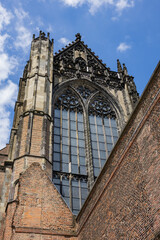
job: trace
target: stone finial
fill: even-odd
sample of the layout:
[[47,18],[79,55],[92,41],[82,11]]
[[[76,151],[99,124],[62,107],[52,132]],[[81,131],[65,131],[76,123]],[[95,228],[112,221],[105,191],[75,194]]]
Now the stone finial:
[[50,35],[49,31],[47,34],[48,40],[50,36]]
[[76,37],[76,41],[81,41],[81,37],[80,33],[78,33],[74,36]]
[[118,72],[122,72],[122,67],[120,62],[118,58],[117,61],[117,70]]
[[40,30],[39,35],[40,39],[42,37],[45,37],[45,33]]
[[125,75],[129,75],[128,74],[127,68],[124,63],[123,64],[123,70]]
[[33,39],[32,37],[33,41],[35,38],[35,34],[33,34]]

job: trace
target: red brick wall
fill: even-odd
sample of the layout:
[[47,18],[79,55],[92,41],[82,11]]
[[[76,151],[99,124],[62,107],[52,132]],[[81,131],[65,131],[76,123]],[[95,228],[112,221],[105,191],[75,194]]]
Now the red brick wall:
[[[18,200],[14,215],[12,218],[12,229],[14,229],[13,234],[13,239],[37,239],[65,239],[64,235],[69,239],[74,239],[73,237],[75,234],[75,221],[74,217],[71,212],[54,186],[47,176],[38,163],[33,163],[25,172],[20,178],[19,188],[18,195]],[[10,233],[10,228],[8,224],[6,228],[6,233]],[[7,213],[9,219],[11,214],[9,209]],[[5,240],[9,240],[11,238],[4,238]],[[41,237],[41,233],[42,232],[44,237]],[[55,238],[58,234],[59,238]]]
[[102,239],[117,240],[121,239],[126,240],[130,239],[139,240],[145,239],[149,240],[154,239],[157,234],[160,233],[160,189],[159,185],[160,179],[160,93],[157,94],[160,88],[160,68],[155,73],[142,98],[121,136],[119,140],[99,177],[77,219],[80,226],[78,239]]
[[5,229],[3,235],[2,240],[10,240],[12,236],[13,229],[12,227],[13,219],[16,207],[16,202],[11,203],[13,204],[8,205],[6,218],[5,223]]

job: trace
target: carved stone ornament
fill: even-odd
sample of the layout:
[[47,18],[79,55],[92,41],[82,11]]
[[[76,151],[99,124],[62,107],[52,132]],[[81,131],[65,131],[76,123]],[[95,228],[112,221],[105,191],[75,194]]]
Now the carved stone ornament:
[[63,54],[62,57],[62,62],[63,60],[64,67],[70,68],[74,68],[73,55],[73,49],[70,50],[66,52],[68,53]]
[[70,109],[71,111],[74,110],[74,111],[77,110],[78,112],[82,112],[83,110],[81,104],[80,104],[78,99],[73,92],[69,89],[68,88],[65,92],[58,97],[56,102],[55,104],[55,108],[61,109],[60,108],[62,105],[62,108],[66,110]]
[[[83,43],[80,39],[79,35],[75,36],[77,37],[76,42],[75,42],[67,48],[62,51],[54,57],[54,72],[55,74],[59,74],[62,76],[67,76],[66,72],[72,71],[73,72],[75,70],[80,71],[83,73],[85,72],[89,74],[94,74],[98,76],[105,76],[105,72],[106,68],[94,55],[94,53],[89,50]],[[81,56],[83,51],[84,56],[85,54],[86,56],[86,60],[85,58]],[[79,56],[77,58],[77,53],[75,54],[76,50],[77,51],[79,52]]]
[[95,59],[91,54],[88,54],[87,57],[88,63],[88,67],[92,67],[94,75],[95,74],[100,74],[104,75],[104,72],[105,68],[102,68],[102,67]]
[[133,103],[136,103],[138,101],[139,97],[139,95],[137,91],[136,86],[133,80],[133,77],[129,77],[127,83],[128,81],[128,88],[130,97],[131,96]]
[[84,47],[80,44],[82,43],[78,43],[75,47],[75,51],[84,52]]
[[109,103],[104,97],[99,96],[96,98],[90,103],[89,108],[89,114],[91,115],[95,115],[104,117],[113,118],[115,119],[116,117],[116,115]]
[[86,62],[82,57],[78,57],[77,59],[76,57],[75,64],[78,64],[79,66],[79,70],[85,71],[86,69]]

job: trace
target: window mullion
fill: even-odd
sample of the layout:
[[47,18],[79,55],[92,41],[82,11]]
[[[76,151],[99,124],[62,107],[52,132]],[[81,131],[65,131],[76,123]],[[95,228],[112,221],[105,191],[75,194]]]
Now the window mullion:
[[80,173],[80,166],[79,153],[79,146],[78,141],[79,143],[78,132],[78,124],[77,111],[75,113],[76,127],[76,134],[77,148],[77,161],[78,169],[78,173]]
[[62,106],[60,106],[60,169],[62,172],[62,124],[63,120],[62,115]]
[[97,146],[98,156],[99,164],[99,168],[101,168],[101,164],[100,155],[99,140],[98,133],[97,118],[97,115],[93,116],[95,117],[95,124],[96,134]]
[[107,159],[109,155],[108,152],[107,141],[105,131],[104,120],[104,116],[102,119],[102,124],[104,136],[105,148],[106,153],[106,157]]

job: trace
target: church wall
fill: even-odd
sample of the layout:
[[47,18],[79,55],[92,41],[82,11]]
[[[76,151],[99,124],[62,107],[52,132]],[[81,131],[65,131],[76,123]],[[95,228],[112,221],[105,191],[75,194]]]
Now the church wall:
[[8,159],[8,154],[9,146],[7,143],[6,147],[1,150],[0,151],[0,238],[1,240],[1,236],[2,230],[1,232],[1,227],[3,227],[4,220],[5,214],[5,210],[9,195],[9,191],[11,179],[12,169],[10,165],[9,165],[7,161]]
[[121,239],[145,239],[150,240],[155,238],[160,231],[160,216],[159,212],[160,204],[159,197],[160,193],[158,184],[159,180],[159,166],[160,146],[159,131],[160,123],[159,119],[160,113],[160,93],[158,93],[160,88],[160,64],[158,68],[155,72],[136,109],[130,119],[106,164],[89,195],[77,218],[77,221],[80,226],[78,239]]
[[38,240],[39,239],[75,239],[74,237],[76,229],[75,219],[68,207],[57,190],[49,179],[45,172],[43,171],[38,163],[33,163],[21,176],[19,180],[18,189],[18,193],[16,201],[10,202],[8,205],[7,212],[6,225],[4,233],[4,240],[15,239],[27,240],[32,239]]

